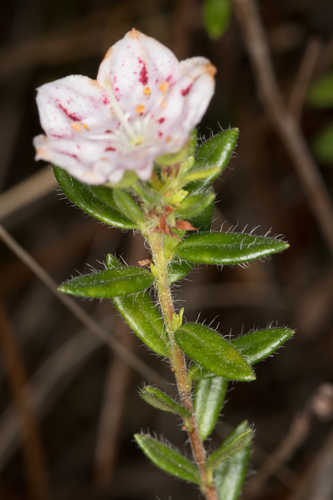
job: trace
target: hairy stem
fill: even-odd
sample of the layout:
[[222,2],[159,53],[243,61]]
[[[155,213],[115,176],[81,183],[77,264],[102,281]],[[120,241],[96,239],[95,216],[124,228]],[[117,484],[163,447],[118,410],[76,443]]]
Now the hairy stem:
[[198,431],[197,424],[193,408],[191,390],[188,386],[187,377],[187,369],[184,354],[175,341],[173,320],[175,312],[171,294],[168,276],[168,267],[169,261],[165,254],[164,245],[164,238],[163,234],[154,233],[149,239],[155,268],[156,279],[159,301],[167,332],[170,340],[170,358],[171,368],[175,376],[178,392],[181,400],[184,406],[191,414],[190,419],[184,419],[184,428],[188,433],[192,449],[192,453],[201,477],[202,484],[201,488],[206,500],[218,500],[217,493],[214,485],[208,477],[206,470],[206,451]]

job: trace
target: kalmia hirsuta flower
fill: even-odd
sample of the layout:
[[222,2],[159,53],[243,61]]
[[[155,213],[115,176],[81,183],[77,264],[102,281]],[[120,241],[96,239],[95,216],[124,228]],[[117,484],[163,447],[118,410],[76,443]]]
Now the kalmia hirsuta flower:
[[41,86],[38,90],[37,100],[41,124],[46,134],[37,136],[34,140],[36,159],[43,159],[61,167],[83,182],[91,184],[118,183],[126,170],[134,170],[143,181],[150,178],[155,159],[163,154],[176,152],[184,146],[191,131],[201,119],[213,95],[215,68],[205,57],[195,57],[180,62],[169,49],[154,39],[133,29],[110,48],[100,66],[96,80],[80,75],[72,75]]

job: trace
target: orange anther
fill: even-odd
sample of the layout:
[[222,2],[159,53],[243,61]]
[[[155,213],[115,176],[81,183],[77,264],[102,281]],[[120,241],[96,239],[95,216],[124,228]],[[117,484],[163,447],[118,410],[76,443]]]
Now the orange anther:
[[151,89],[149,87],[145,87],[143,91],[145,95],[150,95],[151,93]]
[[138,114],[142,114],[144,112],[145,108],[146,107],[142,104],[141,104],[137,106],[136,107],[136,111]]
[[71,125],[73,129],[77,132],[79,132],[82,128],[82,124],[77,122],[73,122],[75,123],[71,123],[73,124]]
[[164,81],[160,84],[160,90],[163,94],[166,93],[169,87],[169,84],[166,80]]

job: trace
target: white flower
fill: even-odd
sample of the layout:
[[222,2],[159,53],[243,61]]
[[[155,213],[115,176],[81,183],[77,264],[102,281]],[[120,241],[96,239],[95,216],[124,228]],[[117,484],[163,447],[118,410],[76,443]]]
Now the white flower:
[[92,184],[115,183],[120,181],[125,170],[134,170],[141,179],[146,180],[151,176],[154,159],[163,154],[176,152],[183,147],[191,131],[201,119],[213,95],[215,67],[204,57],[191,58],[180,62],[170,50],[154,39],[133,29],[110,48],[100,66],[96,81],[82,75],[72,75],[41,86],[38,90],[37,101],[41,124],[46,134],[37,136],[34,140],[37,160],[42,159],[58,165],[83,182]]

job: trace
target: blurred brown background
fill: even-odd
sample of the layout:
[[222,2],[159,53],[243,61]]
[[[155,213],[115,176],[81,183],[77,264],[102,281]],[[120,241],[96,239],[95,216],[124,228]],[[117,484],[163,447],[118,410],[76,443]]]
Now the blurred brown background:
[[[133,26],[171,47],[180,59],[196,55],[208,56],[218,69],[216,94],[199,129],[202,138],[230,125],[240,127],[240,143],[229,167],[216,185],[219,200],[213,227],[256,227],[261,235],[271,228],[273,234],[283,234],[292,245],[288,251],[265,262],[251,264],[248,268],[232,267],[220,271],[208,267],[195,270],[175,291],[178,306],[185,305],[186,318],[193,321],[201,311],[201,319],[219,326],[225,334],[235,334],[272,323],[296,328],[297,334],[279,354],[256,367],[257,381],[250,384],[235,384],[230,391],[221,422],[210,446],[246,417],[257,431],[244,499],[328,500],[333,498],[333,337],[333,223],[333,166],[314,163],[307,148],[320,128],[333,119],[333,109],[316,110],[307,106],[305,96],[311,82],[333,68],[333,5],[331,0],[260,0],[260,20],[251,0],[234,0],[232,21],[222,39],[211,41],[202,24],[202,2],[194,0],[147,0],[133,1],[17,0],[3,4],[0,22],[1,151],[0,158],[0,222],[58,284],[77,270],[82,272],[102,261],[109,250],[132,263],[147,256],[138,237],[100,225],[70,205],[55,188],[44,164],[35,164],[31,138],[40,132],[34,93],[40,84],[74,73],[95,77],[99,62],[107,48]],[[138,451],[132,439],[133,433],[142,429],[164,434],[173,443],[182,446],[184,437],[175,418],[151,409],[138,396],[137,388],[144,384],[145,377],[128,366],[114,351],[72,313],[3,242],[0,251],[0,499],[34,499],[94,499],[133,500],[199,498],[197,491],[155,469]],[[112,336],[116,336],[123,345],[167,380],[170,392],[175,391],[166,367],[129,334],[108,302],[75,301]],[[277,79],[273,81],[261,50],[266,43]],[[259,20],[264,30],[264,39],[258,30],[251,31]],[[251,62],[259,46],[259,57],[254,68]],[[0,238],[7,237],[1,228]]]

